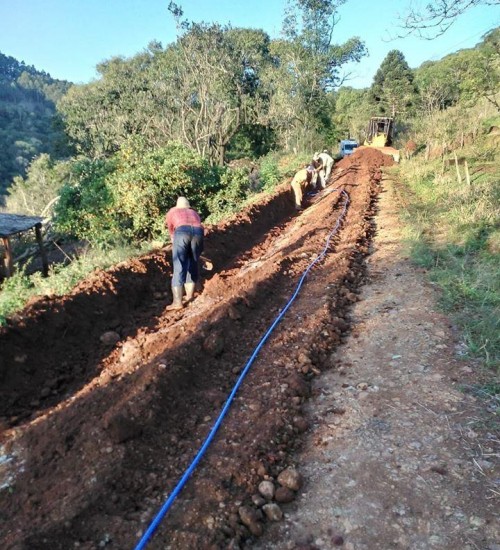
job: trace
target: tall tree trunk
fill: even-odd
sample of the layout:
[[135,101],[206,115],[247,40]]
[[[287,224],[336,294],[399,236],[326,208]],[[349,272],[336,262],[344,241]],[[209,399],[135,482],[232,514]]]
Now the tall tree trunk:
[[219,143],[218,152],[218,157],[219,155],[218,162],[219,166],[224,166],[225,152],[225,146],[223,143]]

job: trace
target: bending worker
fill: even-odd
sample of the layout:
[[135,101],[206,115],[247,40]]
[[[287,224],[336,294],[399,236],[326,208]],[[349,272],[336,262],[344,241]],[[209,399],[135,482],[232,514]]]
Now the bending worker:
[[320,183],[322,188],[325,188],[328,182],[334,162],[334,160],[328,153],[326,149],[321,153],[315,153],[313,159],[321,163],[321,168],[319,172]]
[[291,186],[293,190],[295,199],[295,209],[299,211],[303,209],[302,205],[303,195],[307,187],[313,181],[313,176],[315,177],[319,169],[319,164],[314,161],[306,167],[298,171],[295,175],[291,182]]
[[184,197],[179,197],[175,207],[170,209],[166,216],[165,224],[168,228],[172,241],[173,270],[172,283],[173,303],[165,309],[170,310],[178,310],[183,308],[183,292],[186,291],[186,303],[193,299],[196,285],[199,274],[199,258],[203,250],[204,231],[199,214],[195,210],[190,208],[188,200]]

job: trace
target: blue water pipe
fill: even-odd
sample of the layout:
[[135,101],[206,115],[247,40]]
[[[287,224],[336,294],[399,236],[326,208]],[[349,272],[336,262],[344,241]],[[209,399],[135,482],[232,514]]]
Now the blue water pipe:
[[324,249],[308,266],[301,277],[291,298],[273,322],[256,347],[237,380],[224,406],[211,430],[200,449],[172,492],[155,517],[133,550],[143,550],[146,546],[178,495],[181,491],[203,456],[216,434],[232,402],[248,371],[262,348],[277,325],[281,320],[296,298],[309,272],[318,262],[324,258],[328,251],[331,240],[338,230],[347,210],[350,201],[348,193],[344,190],[341,190],[341,195],[345,196],[345,200],[342,212],[337,221],[335,226],[328,235]]

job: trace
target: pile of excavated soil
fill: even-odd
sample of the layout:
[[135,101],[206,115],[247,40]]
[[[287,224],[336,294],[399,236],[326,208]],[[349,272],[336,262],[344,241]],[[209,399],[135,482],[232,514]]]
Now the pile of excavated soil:
[[[179,312],[164,311],[169,301],[170,251],[166,249],[97,273],[76,287],[70,295],[36,300],[0,330],[0,408],[1,422],[0,487],[1,547],[14,549],[132,548],[178,481],[208,433],[239,374],[257,344],[292,295],[305,268],[320,254],[345,205],[342,188],[350,195],[346,215],[326,257],[310,272],[298,297],[263,348],[247,376],[211,448],[152,539],[149,548],[221,548],[251,545],[280,513],[282,503],[295,499],[300,482],[293,469],[291,457],[309,424],[303,412],[315,378],[336,364],[335,351],[349,327],[349,309],[358,299],[358,289],[365,276],[365,261],[373,229],[374,202],[379,188],[381,166],[393,161],[374,150],[362,150],[337,164],[329,186],[297,217],[293,212],[293,202],[288,184],[226,223],[209,229],[205,249],[215,268],[192,305]],[[281,479],[282,489],[267,508],[258,497],[259,483]]]

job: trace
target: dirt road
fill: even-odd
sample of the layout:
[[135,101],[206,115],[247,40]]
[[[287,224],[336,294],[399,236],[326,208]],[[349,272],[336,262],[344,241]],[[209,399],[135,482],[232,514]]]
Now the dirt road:
[[[172,298],[167,288],[170,256],[166,250],[94,275],[67,297],[38,300],[0,332],[0,413],[2,420],[0,459],[0,546],[8,549],[133,548],[204,440],[240,372],[259,341],[292,294],[303,271],[324,247],[326,237],[335,225],[345,204],[339,187],[349,192],[350,200],[346,216],[326,258],[311,272],[301,293],[260,353],[212,446],[147,548],[242,548],[262,544],[285,549],[304,544],[327,548],[333,538],[318,544],[323,534],[305,527],[293,532],[290,525],[294,507],[300,510],[304,500],[295,471],[288,470],[288,481],[278,474],[294,465],[304,476],[304,490],[314,482],[314,460],[298,453],[317,431],[318,421],[308,403],[315,403],[331,375],[344,377],[356,358],[339,357],[339,344],[347,339],[353,305],[360,301],[359,290],[366,277],[366,260],[374,227],[375,202],[380,186],[380,166],[391,161],[376,151],[362,151],[338,164],[331,186],[297,217],[287,184],[227,224],[210,229],[206,244],[207,254],[216,266],[212,277],[205,281],[203,291],[189,307],[179,313],[163,311]],[[337,390],[368,407],[374,395],[383,395],[382,373]],[[393,418],[362,424],[357,416],[341,412],[342,396],[329,414],[319,409],[317,415],[339,415],[367,433],[382,434]],[[354,548],[406,547],[356,544],[348,539],[357,530],[340,521],[323,531]],[[428,377],[425,369],[411,375],[405,363],[393,389]],[[406,423],[414,422],[421,405],[439,416],[442,412],[421,399]],[[345,480],[345,494],[361,499],[364,493]],[[279,478],[283,485],[268,503],[258,492],[277,488]],[[382,347],[392,345],[392,336],[382,330]],[[491,520],[476,513],[478,530]],[[364,486],[369,504],[378,498]],[[422,368],[433,363],[431,355],[421,362]],[[449,471],[437,457],[438,468]],[[402,362],[390,357],[399,369]],[[369,396],[364,403],[357,393]],[[351,518],[351,526],[362,520]]]
[[435,549],[500,550],[499,498],[500,494],[500,443],[498,419],[498,402],[482,392],[474,362],[459,359],[462,348],[448,319],[436,310],[437,292],[405,256],[393,184],[385,180],[379,199],[377,230],[368,264],[367,284],[363,285],[359,300],[351,310],[351,332],[347,341],[336,350],[337,366],[313,380],[312,397],[305,408],[305,415],[312,423],[300,452],[294,457],[307,481],[298,500],[287,508],[284,520],[274,525],[254,548],[261,550],[274,548],[311,550],[341,547],[347,550],[398,549],[426,550]]

